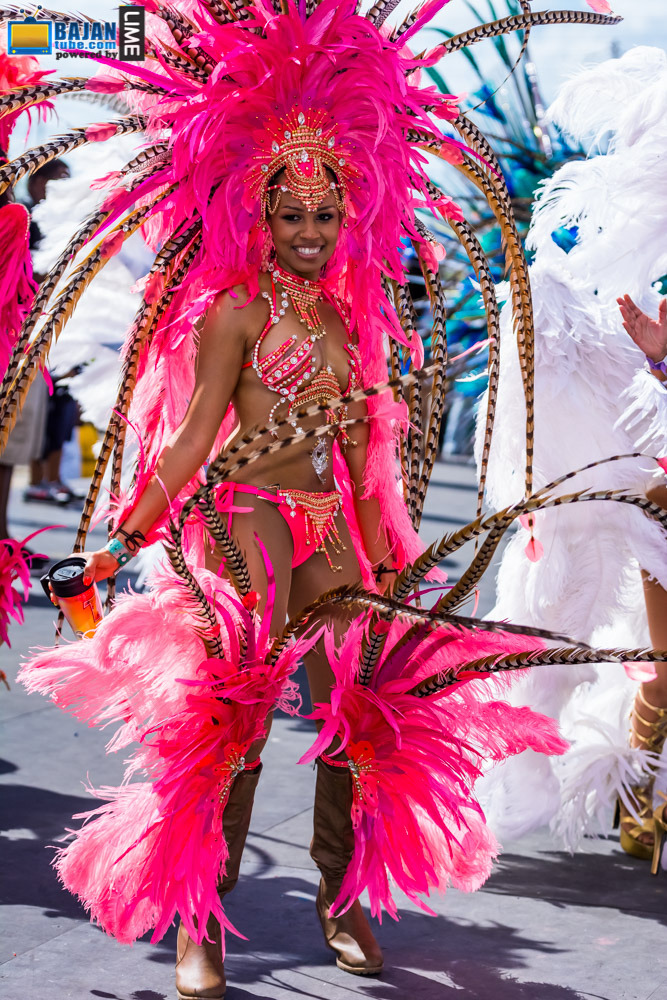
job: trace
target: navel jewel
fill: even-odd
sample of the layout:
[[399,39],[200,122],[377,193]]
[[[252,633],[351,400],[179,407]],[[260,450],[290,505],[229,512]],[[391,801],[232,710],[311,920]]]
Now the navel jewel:
[[328,453],[326,444],[324,438],[320,438],[316,446],[311,453],[311,461],[315,472],[320,482],[324,483],[326,478],[324,474],[328,466]]

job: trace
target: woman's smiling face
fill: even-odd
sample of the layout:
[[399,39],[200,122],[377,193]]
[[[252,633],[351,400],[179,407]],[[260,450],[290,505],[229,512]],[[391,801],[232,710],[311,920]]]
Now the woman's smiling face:
[[282,268],[305,278],[317,279],[321,269],[334,253],[339,234],[341,218],[333,193],[327,196],[315,211],[308,211],[303,203],[288,191],[281,191],[277,211],[269,217],[268,223],[271,230],[278,265]]

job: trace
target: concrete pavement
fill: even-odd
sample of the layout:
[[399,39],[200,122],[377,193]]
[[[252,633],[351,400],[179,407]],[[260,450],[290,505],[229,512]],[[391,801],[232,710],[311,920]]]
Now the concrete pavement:
[[[379,1000],[564,1000],[667,1000],[665,925],[667,921],[667,877],[650,878],[647,866],[620,852],[616,836],[590,843],[590,852],[572,857],[555,849],[545,832],[506,848],[495,871],[483,889],[472,896],[453,891],[433,902],[434,918],[406,904],[399,924],[387,918],[377,932],[387,960],[381,979],[360,979],[337,970],[324,946],[314,909],[317,876],[307,852],[314,773],[294,763],[313,739],[309,722],[279,717],[271,734],[239,887],[229,899],[228,913],[247,940],[228,937],[228,999]],[[118,783],[122,761],[104,755],[105,734],[85,727],[13,683],[11,692],[0,691],[1,752],[0,769],[0,1000],[82,1000],[95,997],[111,1000],[165,1000],[173,998],[174,929],[157,946],[141,941],[131,949],[117,944],[89,922],[79,903],[59,888],[49,864],[53,846],[74,814],[92,807],[85,790],[86,771],[94,785]],[[437,465],[422,531],[428,541],[474,517],[473,475],[467,466]],[[22,503],[16,489],[10,513],[16,536],[55,520],[66,528],[43,536],[42,549],[55,558],[68,553],[78,512]],[[52,643],[52,608],[36,587],[26,609],[26,627],[12,629],[12,649],[0,648],[3,667],[12,681],[20,658],[30,647]],[[482,589],[480,610],[492,605],[492,573]],[[455,580],[466,559],[466,553],[447,567]]]

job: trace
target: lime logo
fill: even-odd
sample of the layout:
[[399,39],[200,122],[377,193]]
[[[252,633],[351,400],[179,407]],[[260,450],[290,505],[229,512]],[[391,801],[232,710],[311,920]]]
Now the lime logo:
[[119,58],[123,61],[142,61],[145,57],[145,11],[144,7],[129,5],[119,7]]

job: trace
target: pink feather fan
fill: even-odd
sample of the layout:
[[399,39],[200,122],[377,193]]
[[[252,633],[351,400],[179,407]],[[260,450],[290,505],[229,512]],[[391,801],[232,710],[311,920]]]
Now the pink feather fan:
[[25,314],[32,300],[37,286],[33,279],[32,265],[29,250],[29,233],[30,217],[24,206],[16,203],[10,203],[0,208],[0,377],[4,375]]
[[277,706],[293,712],[299,707],[297,691],[289,678],[318,635],[303,637],[286,648],[272,664],[268,631],[273,593],[270,587],[264,621],[248,612],[227,584],[204,570],[197,577],[218,617],[225,653],[222,659],[207,659],[188,589],[166,572],[148,595],[125,594],[91,638],[39,654],[24,664],[20,678],[30,690],[39,690],[91,725],[122,723],[107,750],[118,749],[136,738],[141,746],[130,757],[122,786],[89,790],[106,803],[76,818],[85,820],[69,845],[59,851],[55,863],[62,884],[81,899],[95,921],[121,942],[130,943],[153,927],[152,941],[161,939],[178,911],[191,937],[201,943],[210,913],[231,931],[217,894],[217,884],[223,874],[228,851],[222,833],[223,812],[231,784],[251,744],[264,735],[266,716]]
[[352,813],[355,836],[354,854],[332,911],[345,910],[367,888],[372,913],[381,919],[383,908],[395,919],[398,912],[391,888],[395,885],[426,912],[432,912],[423,901],[434,889],[443,892],[449,884],[466,891],[476,890],[488,877],[498,846],[473,792],[484,760],[501,761],[528,748],[547,754],[562,754],[567,748],[553,721],[526,708],[517,709],[502,701],[484,699],[473,684],[458,683],[426,698],[410,694],[427,664],[429,673],[465,673],[465,664],[482,657],[541,648],[541,642],[522,636],[449,628],[430,633],[424,628],[393,653],[390,647],[406,632],[405,624],[393,623],[384,655],[368,687],[357,683],[360,648],[369,620],[363,614],[351,625],[337,649],[331,633],[325,639],[335,681],[330,705],[318,704],[311,716],[323,723],[320,734],[301,762],[309,762],[322,753],[337,754],[344,749],[353,777],[354,799]]

